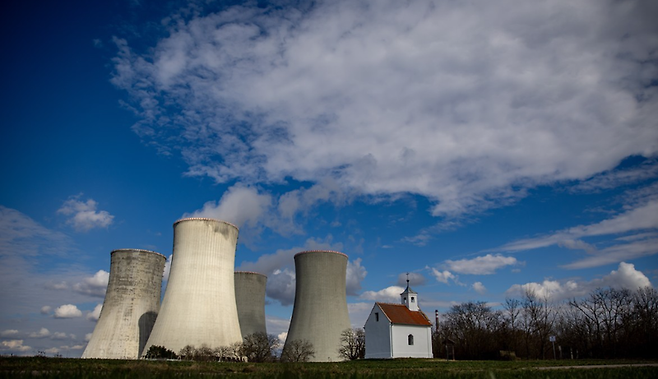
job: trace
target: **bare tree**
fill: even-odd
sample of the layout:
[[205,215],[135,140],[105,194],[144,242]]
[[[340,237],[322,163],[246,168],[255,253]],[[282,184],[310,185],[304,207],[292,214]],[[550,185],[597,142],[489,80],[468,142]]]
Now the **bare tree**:
[[348,360],[364,359],[365,355],[365,331],[360,328],[355,329],[346,329],[341,334],[341,344],[339,351],[340,356]]
[[485,302],[469,302],[452,306],[449,312],[446,313],[445,331],[445,337],[455,342],[455,348],[460,356],[469,359],[481,359],[492,358],[498,355],[499,348],[498,343],[501,326],[502,313],[499,311],[493,311]]
[[221,361],[229,361],[236,362],[243,361],[242,348],[242,342],[236,342],[228,346],[224,346],[214,349],[214,355]]
[[280,344],[278,337],[271,334],[269,335],[263,332],[257,332],[245,337],[242,346],[242,356],[246,357],[249,362],[265,362],[274,360],[274,356],[273,354],[274,350],[278,348]]
[[311,358],[315,356],[315,351],[312,344],[306,340],[295,340],[287,342],[287,343],[282,355],[281,360],[285,362],[307,362]]
[[195,350],[196,350],[194,346],[188,344],[179,351],[179,356],[184,360],[194,360],[195,356]]
[[529,356],[532,352],[535,357],[545,359],[548,348],[548,343],[549,337],[553,332],[553,328],[556,317],[556,309],[550,305],[547,298],[541,298],[534,293],[536,292],[528,290],[525,294],[523,301],[523,323],[525,328],[526,338],[526,349]]

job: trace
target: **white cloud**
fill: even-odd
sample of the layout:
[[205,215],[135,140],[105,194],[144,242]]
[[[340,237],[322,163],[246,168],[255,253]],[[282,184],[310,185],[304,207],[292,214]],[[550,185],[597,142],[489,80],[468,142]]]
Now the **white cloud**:
[[71,304],[65,304],[55,309],[54,313],[54,317],[57,318],[71,318],[78,317],[82,316],[82,312],[75,305]]
[[476,282],[474,283],[473,283],[472,287],[477,293],[482,294],[486,293],[486,289],[484,285],[480,282]]
[[287,337],[288,332],[286,331],[278,334],[277,337],[282,345],[285,344]]
[[84,278],[82,282],[77,283],[73,285],[73,290],[76,292],[93,296],[99,297],[103,297],[105,294],[109,280],[109,273],[103,270],[98,270],[94,275],[90,277]]
[[97,304],[94,309],[90,312],[87,313],[86,318],[91,321],[98,321],[102,308],[102,304]]
[[602,285],[598,286],[608,286],[616,288],[624,288],[632,290],[635,290],[642,287],[652,286],[652,285],[648,278],[640,271],[636,270],[634,265],[629,263],[621,262],[617,270],[613,270],[610,274],[602,278],[600,281],[594,279],[593,283]]
[[42,328],[38,331],[40,332],[34,332],[29,334],[29,337],[34,338],[45,338],[51,336],[51,335],[50,331],[46,328]]
[[30,351],[32,348],[28,346],[23,345],[23,340],[6,340],[1,342],[1,344],[0,348],[4,351],[10,352],[12,351],[21,352]]
[[430,274],[435,277],[436,280],[442,283],[448,284],[449,280],[451,280],[456,283],[459,284],[458,277],[453,274],[449,271],[445,270],[441,271],[434,268],[425,267],[430,270]]
[[14,329],[8,329],[1,332],[0,333],[0,337],[8,337],[17,335],[19,332],[18,330]]
[[49,306],[44,306],[40,309],[40,313],[44,315],[48,315],[51,311],[53,309]]
[[608,287],[615,288],[623,288],[631,290],[635,290],[641,287],[652,286],[648,278],[641,272],[635,269],[634,265],[623,262],[621,262],[617,270],[614,270],[604,277],[587,281],[569,280],[563,281],[546,279],[542,283],[532,282],[524,284],[516,284],[510,287],[507,291],[507,296],[522,296],[528,291],[534,292],[539,297],[557,301],[570,298],[583,296],[595,289]]
[[637,167],[620,170],[608,171],[595,175],[589,179],[578,184],[569,189],[574,192],[582,191],[589,192],[593,191],[597,192],[603,189],[608,189],[639,182],[653,178],[658,177],[658,161],[654,160],[650,160]]
[[463,274],[484,275],[493,274],[498,269],[503,267],[517,264],[519,262],[513,257],[507,257],[500,255],[496,255],[487,254],[487,255],[478,257],[471,259],[464,259],[455,261],[451,260],[446,260],[445,263],[450,271]]
[[[582,180],[611,169],[629,155],[652,156],[657,150],[658,129],[652,124],[658,113],[656,88],[650,84],[658,72],[654,59],[657,48],[651,2],[579,2],[552,0],[541,5],[512,2],[473,4],[458,2],[400,2],[391,0],[365,4],[356,0],[317,3],[302,10],[284,6],[261,9],[254,5],[232,7],[223,12],[200,16],[200,12],[171,16],[168,36],[141,54],[130,49],[125,40],[115,39],[118,47],[113,83],[129,92],[142,119],[134,128],[141,136],[169,151],[181,147],[191,175],[206,175],[221,183],[238,179],[248,184],[264,181],[281,183],[288,179],[316,183],[330,178],[345,191],[377,196],[408,192],[428,197],[433,203],[432,214],[451,217],[508,204],[525,195],[524,188],[570,179]],[[296,193],[284,199],[281,212],[291,214],[306,200]]]
[[92,199],[89,199],[85,202],[79,200],[82,194],[72,196],[67,200],[66,200],[57,212],[67,216],[72,216],[68,219],[67,223],[73,226],[76,231],[86,232],[94,228],[105,228],[112,224],[114,216],[105,211],[97,211],[97,202]]
[[346,291],[348,295],[356,296],[361,288],[361,283],[365,278],[367,274],[365,267],[361,266],[361,258],[357,258],[356,260],[352,261],[348,261],[346,272]]
[[360,299],[377,301],[382,302],[391,302],[398,303],[400,300],[400,295],[404,290],[404,288],[399,286],[390,286],[378,291],[364,291],[359,297]]
[[63,332],[57,332],[53,333],[51,338],[57,340],[67,339],[71,337],[70,336]]
[[276,270],[269,275],[268,276],[268,280],[266,288],[266,293],[268,297],[278,300],[281,304],[285,306],[293,304],[295,296],[296,277],[295,272],[286,268],[282,270]]
[[[566,229],[547,235],[515,241],[493,250],[515,252],[543,248],[556,245],[570,249],[584,250],[590,256],[563,266],[568,269],[576,269],[594,267],[650,255],[658,254],[658,240],[653,232],[644,231],[658,229],[658,199],[654,199],[655,194],[645,195],[637,206],[628,206],[624,212],[596,223],[588,225],[581,225]],[[634,235],[624,236],[612,241],[612,245],[600,250],[595,246],[580,240],[583,238],[622,234],[625,233],[634,233]]]
[[260,194],[256,188],[248,187],[239,184],[229,188],[223,195],[218,203],[213,201],[205,203],[202,209],[189,214],[185,214],[184,217],[204,217],[218,219],[232,223],[239,227],[246,225],[253,227],[257,226],[267,214],[267,210],[271,207],[272,199],[269,194]]
[[273,334],[279,336],[279,339],[283,342],[285,341],[285,337],[289,328],[290,323],[290,319],[286,319],[270,315],[266,315],[266,327],[269,334]]
[[231,187],[224,193],[219,201],[210,201],[205,203],[202,209],[186,214],[182,217],[207,217],[231,222],[241,228],[241,240],[248,243],[259,234],[263,227],[267,227],[283,235],[299,234],[303,233],[302,227],[295,222],[299,214],[307,216],[310,209],[321,202],[332,202],[336,204],[343,204],[347,196],[341,192],[338,184],[330,180],[325,180],[321,183],[315,184],[308,188],[303,187],[281,194],[278,198],[263,190],[241,184],[237,184]]
[[355,328],[363,328],[366,320],[371,311],[373,307],[373,302],[360,302],[358,303],[348,303],[347,305],[352,327]]
[[90,340],[91,338],[93,333],[88,333],[86,334],[85,335],[85,340],[84,338],[85,342],[91,341]]
[[591,256],[584,258],[562,266],[567,269],[576,269],[596,267],[608,264],[612,264],[641,257],[658,254],[658,238],[639,238],[639,240],[632,240],[626,244],[625,241],[618,239],[617,242],[623,241],[625,243],[620,243],[591,253]]
[[0,257],[11,255],[18,255],[22,257],[29,257],[43,255],[64,255],[72,251],[73,240],[64,234],[50,230],[42,226],[26,215],[16,210],[0,205]]

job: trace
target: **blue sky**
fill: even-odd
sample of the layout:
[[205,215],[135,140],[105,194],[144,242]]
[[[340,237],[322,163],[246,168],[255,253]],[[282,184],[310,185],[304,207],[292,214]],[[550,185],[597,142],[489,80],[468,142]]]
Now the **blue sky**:
[[0,219],[0,353],[80,356],[102,305],[112,249],[145,248],[170,256],[174,220],[190,216],[216,217],[241,226],[235,266],[268,274],[267,311],[269,333],[285,334],[294,298],[294,253],[309,249],[333,249],[349,255],[347,291],[352,324],[361,327],[374,301],[397,301],[408,271],[423,310],[446,312],[452,304],[475,299],[497,304],[530,288],[555,302],[583,295],[595,288],[654,286],[658,280],[658,64],[658,8],[652,1],[572,1],[458,3],[446,1],[403,3],[397,1],[267,2],[155,2],[143,0],[93,4],[85,2],[17,2],[2,12],[2,108]]

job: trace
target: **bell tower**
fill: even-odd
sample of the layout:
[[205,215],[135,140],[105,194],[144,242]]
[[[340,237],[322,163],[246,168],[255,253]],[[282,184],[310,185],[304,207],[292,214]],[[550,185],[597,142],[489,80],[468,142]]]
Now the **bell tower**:
[[400,294],[401,298],[401,303],[405,305],[410,311],[419,311],[418,300],[418,294],[410,288],[409,281],[409,277],[408,279],[409,274],[407,272],[407,285],[405,291]]

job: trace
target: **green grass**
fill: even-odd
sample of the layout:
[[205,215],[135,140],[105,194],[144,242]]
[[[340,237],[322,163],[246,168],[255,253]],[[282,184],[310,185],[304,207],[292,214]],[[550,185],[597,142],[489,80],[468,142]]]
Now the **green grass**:
[[584,360],[574,361],[567,360],[555,361],[516,361],[512,362],[486,361],[462,361],[448,362],[441,360],[409,359],[393,360],[370,360],[336,363],[263,363],[259,364],[251,363],[182,362],[65,359],[29,357],[0,357],[0,378],[71,378],[75,379],[98,378],[118,379],[122,378],[209,378],[220,377],[243,378],[355,378],[430,378],[471,379],[580,378],[584,379],[605,378],[658,378],[658,367],[637,367],[541,370],[537,367],[625,364],[638,363],[656,363],[643,361]]

